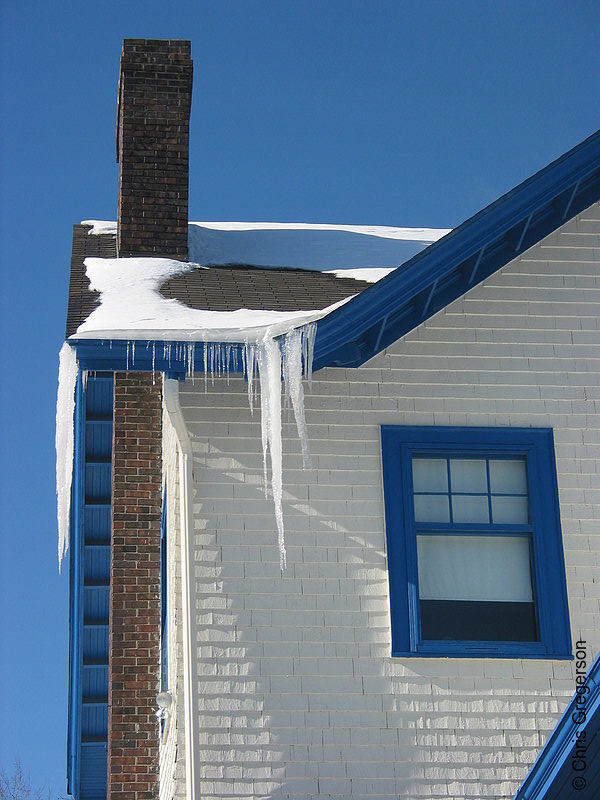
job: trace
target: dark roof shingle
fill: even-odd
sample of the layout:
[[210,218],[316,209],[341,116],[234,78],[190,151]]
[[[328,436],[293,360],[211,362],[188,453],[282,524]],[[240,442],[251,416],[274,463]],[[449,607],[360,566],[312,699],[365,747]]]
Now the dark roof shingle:
[[[215,311],[232,311],[240,309],[288,311],[321,309],[362,291],[371,286],[369,282],[314,271],[295,269],[261,268],[243,265],[229,265],[194,270],[166,281],[161,288],[161,294],[168,299],[175,299],[192,308]],[[116,258],[116,236],[112,234],[89,235],[89,225],[74,225],[66,334],[67,338],[75,333],[80,325],[99,304],[99,293],[90,290],[88,278],[85,274],[84,259],[88,257]]]

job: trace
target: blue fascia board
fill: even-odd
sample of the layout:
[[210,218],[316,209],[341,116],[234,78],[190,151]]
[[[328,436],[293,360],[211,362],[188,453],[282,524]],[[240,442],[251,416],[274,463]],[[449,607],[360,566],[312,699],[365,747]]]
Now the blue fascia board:
[[[600,130],[583,142],[481,211],[438,241],[419,253],[395,271],[333,312],[318,323],[314,363],[315,369],[327,366],[358,366],[502,267],[600,198]],[[423,294],[422,308],[417,307]]]
[[[600,199],[600,130],[587,139],[403,264],[393,272],[318,322],[314,359],[314,371],[327,366],[357,367],[426,320],[595,202]],[[171,342],[171,359],[163,356],[163,341],[136,340],[135,359],[127,342],[122,340],[79,339],[72,337],[69,341],[77,351],[81,368],[88,370],[167,372],[184,378],[188,371],[188,341]],[[202,343],[196,343],[194,373],[204,371]]]
[[[184,340],[180,341],[142,340],[77,339],[72,337],[67,341],[76,351],[80,369],[89,371],[126,372],[153,372],[157,374],[164,373],[169,377],[182,379],[191,374],[204,374],[204,343],[200,341],[192,342]],[[221,343],[237,350],[237,371],[234,366],[232,357],[229,370],[230,374],[241,372],[241,350],[243,346],[230,342]],[[171,346],[171,354],[168,358],[163,353],[165,343]],[[132,354],[133,350],[132,345],[135,341],[135,358]],[[194,362],[190,367],[190,357]]]
[[[598,655],[588,672],[584,683],[578,686],[573,697],[554,730],[515,796],[514,800],[540,800],[551,796],[553,784],[562,769],[566,764],[578,740],[578,734],[597,729],[600,723],[600,655]],[[582,704],[577,702],[585,691],[584,719],[581,715]],[[577,796],[576,790],[573,796]]]

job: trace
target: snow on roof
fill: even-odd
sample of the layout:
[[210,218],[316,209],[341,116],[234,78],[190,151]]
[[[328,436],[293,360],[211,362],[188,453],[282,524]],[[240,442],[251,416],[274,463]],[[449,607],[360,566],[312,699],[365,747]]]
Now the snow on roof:
[[[282,267],[330,271],[348,271],[372,269],[393,269],[448,233],[450,229],[412,228],[301,223],[239,222],[189,222],[189,257],[191,261],[210,266],[237,264],[265,267]],[[82,224],[91,225],[90,235],[116,234],[116,223],[96,220],[84,220]],[[378,277],[362,272],[360,280],[378,280],[384,273],[379,273]]]
[[[79,324],[72,338],[84,338],[241,341],[241,330],[255,340],[268,329],[273,336],[324,317],[356,293],[350,288],[345,290],[346,297],[339,303],[339,293],[324,307],[300,305],[292,310],[281,310],[276,291],[271,308],[247,310],[244,302],[235,310],[198,309],[160,294],[161,286],[169,279],[203,269],[236,265],[274,269],[288,268],[323,272],[333,276],[374,283],[446,233],[446,229],[406,228],[298,223],[238,222],[194,222],[189,224],[189,264],[164,258],[85,258],[85,264],[90,290],[101,292],[100,305]],[[94,236],[116,234],[116,222],[85,220],[81,224],[90,226],[88,233]]]
[[232,342],[256,341],[265,335],[276,336],[319,319],[332,311],[352,296],[321,309],[304,311],[249,310],[217,311],[194,309],[174,299],[167,299],[159,293],[161,285],[170,278],[206,267],[165,258],[147,257],[121,258],[110,259],[87,257],[84,262],[91,289],[101,293],[100,304],[80,325],[71,339],[178,340]]

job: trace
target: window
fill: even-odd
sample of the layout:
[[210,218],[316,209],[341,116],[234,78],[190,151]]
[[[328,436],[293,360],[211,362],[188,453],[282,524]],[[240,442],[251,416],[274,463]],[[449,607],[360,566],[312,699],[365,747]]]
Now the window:
[[548,429],[410,427],[384,426],[381,431],[392,628],[392,655],[571,658],[571,649],[552,431]]

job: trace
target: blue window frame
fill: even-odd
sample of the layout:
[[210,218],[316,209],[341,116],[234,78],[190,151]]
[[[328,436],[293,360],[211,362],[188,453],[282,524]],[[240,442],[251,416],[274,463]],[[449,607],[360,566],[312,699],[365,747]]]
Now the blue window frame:
[[551,429],[382,426],[382,452],[392,632],[392,656],[483,656],[549,658],[572,658],[553,438]]

